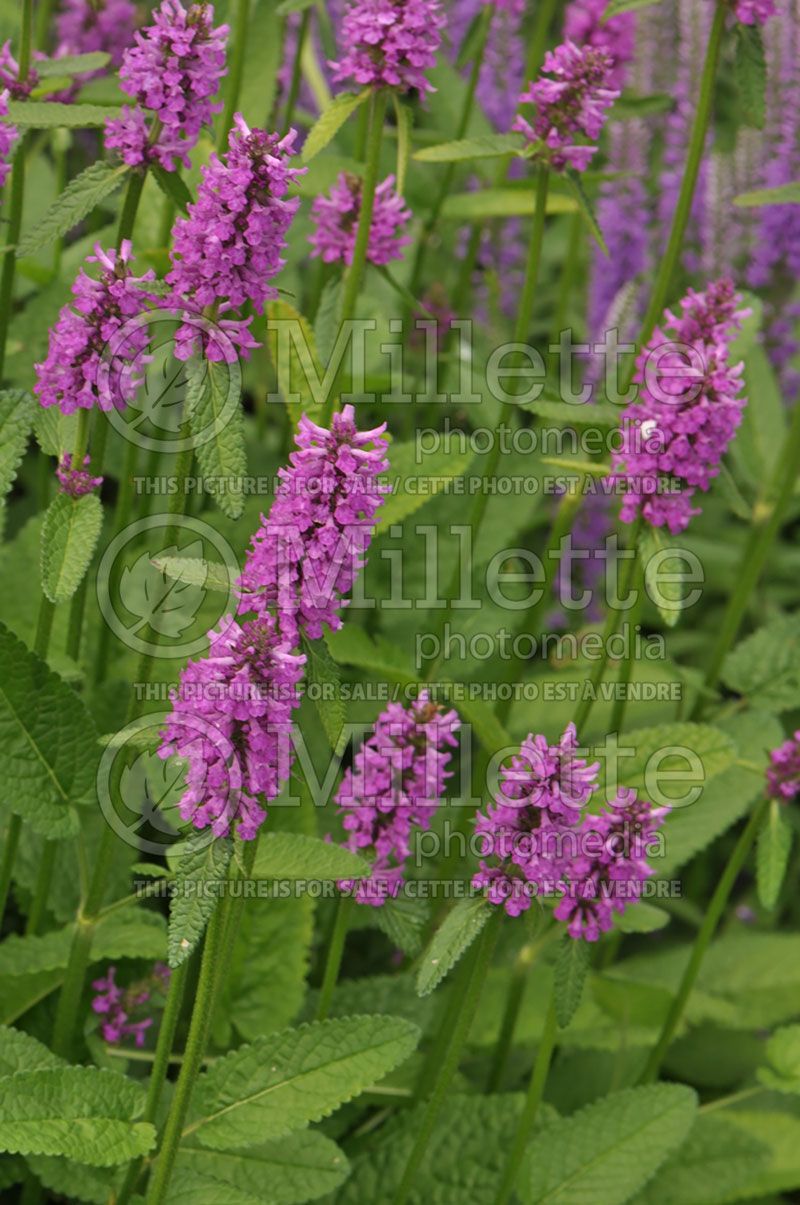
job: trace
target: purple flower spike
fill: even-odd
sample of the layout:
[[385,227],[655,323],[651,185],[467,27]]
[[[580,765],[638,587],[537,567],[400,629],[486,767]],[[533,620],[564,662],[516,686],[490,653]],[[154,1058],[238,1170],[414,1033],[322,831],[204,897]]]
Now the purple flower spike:
[[168,171],[175,170],[177,162],[189,167],[189,153],[195,145],[202,127],[208,125],[222,106],[212,101],[225,70],[225,44],[228,26],[213,27],[213,6],[204,3],[192,5],[187,11],[177,0],[164,0],[154,14],[153,24],[135,34],[134,46],[124,52],[120,74],[121,87],[136,103],[136,108],[124,107],[120,117],[106,122],[106,146],[118,150],[124,162],[133,167],[155,161]]
[[682,301],[679,317],[665,310],[663,329],[657,329],[639,357],[634,379],[640,386],[639,398],[622,412],[622,447],[611,455],[615,479],[626,483],[621,512],[622,521],[630,523],[640,514],[654,527],[666,526],[673,535],[682,532],[700,509],[691,505],[696,490],[708,491],[712,479],[719,474],[720,462],[740,423],[746,400],[741,395],[743,366],[729,364],[729,343],[748,311],[738,308],[741,301],[730,280],[722,279],[699,294],[691,289]]
[[[326,263],[343,262],[349,265],[352,261],[361,210],[361,181],[359,177],[346,173],[341,173],[328,194],[317,197],[312,206],[312,216],[318,225],[309,240],[314,248],[312,255],[319,256]],[[411,212],[394,189],[394,176],[390,175],[376,187],[366,260],[379,266],[403,257],[403,248],[410,242],[410,237],[402,233],[402,228],[411,219]]]
[[116,67],[122,64],[125,52],[133,39],[137,24],[137,9],[132,0],[64,0],[61,10],[56,19],[58,42],[56,57],[106,51],[110,56],[111,64]]
[[[11,169],[10,164],[7,160],[19,136],[17,127],[0,121],[0,188],[5,184]],[[9,111],[9,89],[4,89],[0,94],[0,117],[7,115]]]
[[554,170],[562,171],[569,167],[581,172],[586,169],[596,151],[596,146],[576,143],[575,138],[582,135],[594,143],[599,136],[606,119],[606,112],[620,95],[619,90],[611,86],[612,59],[605,50],[588,47],[580,48],[568,40],[545,56],[542,75],[520,97],[520,102],[536,105],[536,112],[532,123],[520,115],[512,128],[523,133],[535,147],[533,159],[545,162]]
[[564,38],[580,46],[588,46],[605,51],[611,59],[612,67],[609,77],[611,84],[617,88],[622,87],[625,77],[625,67],[634,58],[636,22],[635,14],[631,12],[622,13],[606,21],[601,20],[608,5],[606,0],[573,0],[566,8],[564,20]]
[[[373,731],[354,758],[354,766],[345,773],[336,799],[348,838],[345,846],[353,852],[372,851],[375,859],[370,878],[358,881],[355,896],[357,902],[377,907],[398,894],[403,881],[405,863],[411,853],[411,838],[415,828],[427,829],[441,801],[446,780],[451,776],[447,768],[451,757],[450,748],[457,746],[458,716],[454,709],[444,713],[439,705],[430,701],[424,690],[409,708],[392,702],[377,719]],[[344,882],[342,888],[352,888],[352,883]]]
[[215,837],[227,836],[235,822],[240,839],[253,840],[267,815],[258,798],[275,799],[291,768],[290,732],[292,711],[299,705],[298,687],[306,657],[292,652],[291,646],[279,636],[274,619],[268,614],[240,624],[229,617],[221,621],[220,630],[208,632],[210,647],[206,657],[187,663],[172,699],[172,709],[163,731],[159,755],[163,758],[176,754],[188,760],[187,788],[178,805],[181,816],[199,830],[210,826]]
[[92,476],[88,470],[91,459],[87,456],[83,458],[83,468],[72,468],[72,454],[64,453],[61,457],[56,471],[56,475],[60,485],[60,491],[65,494],[76,499],[87,494],[100,487],[103,482],[103,477]]
[[7,90],[11,97],[16,100],[23,100],[28,98],[32,90],[39,82],[39,76],[34,69],[30,68],[26,79],[19,79],[19,64],[11,52],[10,41],[6,41],[0,48],[0,89]]
[[[171,255],[172,267],[166,279],[173,289],[172,305],[196,314],[213,305],[223,312],[250,302],[260,311],[267,300],[277,297],[277,289],[268,283],[282,268],[287,231],[299,205],[299,198],[286,198],[288,189],[306,169],[288,166],[294,150],[295,130],[282,137],[249,127],[239,113],[229,136],[229,148],[224,162],[214,153],[203,170],[197,201],[189,205],[189,216],[176,221]],[[242,351],[257,346],[248,333],[249,321],[237,322],[223,319],[219,324]],[[177,332],[176,356],[187,360],[196,348],[198,330],[190,321]],[[213,349],[206,349],[209,358],[221,358]]]
[[777,12],[775,0],[735,0],[734,7],[734,14],[739,22],[746,25],[763,24]]
[[[131,258],[131,241],[124,240],[119,252],[103,250],[98,243],[87,262],[97,262],[102,270],[98,280],[91,279],[82,268],[73,286],[73,306],[64,306],[51,333],[47,358],[35,366],[37,377],[34,390],[43,406],[57,405],[64,414],[97,406],[101,409],[122,408],[133,399],[141,382],[141,367],[150,360],[146,352],[150,338],[146,324],[131,321],[146,312],[147,305],[156,303],[158,299],[140,286],[156,279],[152,270],[139,277],[132,276],[127,266]],[[109,362],[114,367],[112,388],[109,372]]]
[[351,0],[343,19],[339,39],[340,46],[347,47],[347,52],[339,61],[330,63],[336,81],[353,80],[359,85],[388,86],[404,91],[415,89],[423,96],[433,88],[424,72],[434,66],[445,20],[439,0]]
[[353,407],[349,405],[333,417],[330,431],[319,427],[306,416],[301,418],[289,467],[279,469],[280,482],[271,510],[253,537],[239,585],[245,597],[242,606],[262,612],[276,611],[281,632],[293,648],[302,634],[314,640],[322,636],[324,624],[334,631],[342,625],[338,610],[348,604],[347,596],[364,562],[378,510],[387,488],[378,480],[387,467],[385,425],[360,433],[356,427]]
[[800,729],[793,736],[770,753],[770,765],[767,770],[768,794],[773,798],[784,803],[791,801],[800,794]]

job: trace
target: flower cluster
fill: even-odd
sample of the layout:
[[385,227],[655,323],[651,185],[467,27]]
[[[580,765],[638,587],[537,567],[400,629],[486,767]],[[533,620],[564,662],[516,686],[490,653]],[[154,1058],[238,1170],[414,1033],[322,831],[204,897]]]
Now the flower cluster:
[[171,974],[169,967],[162,963],[156,963],[149,977],[126,988],[119,986],[116,981],[116,967],[110,964],[104,977],[93,981],[92,986],[98,994],[92,999],[92,1010],[103,1018],[100,1030],[105,1041],[115,1045],[132,1036],[136,1046],[141,1048],[144,1044],[146,1031],[153,1023],[152,1015],[142,1015],[144,1005],[151,1001],[153,991],[163,995],[168,988]]
[[279,469],[279,484],[271,510],[253,537],[239,584],[247,606],[261,613],[272,610],[277,614],[281,633],[295,647],[301,632],[313,639],[321,637],[323,623],[335,631],[342,625],[337,611],[347,604],[346,596],[362,566],[385,489],[378,476],[387,469],[385,425],[360,433],[355,424],[353,407],[349,405],[333,417],[330,431],[319,427],[305,415],[301,418],[289,467]]
[[520,103],[530,103],[537,107],[532,123],[522,116],[517,117],[513,128],[521,132],[535,147],[534,156],[560,172],[570,167],[580,172],[586,169],[596,151],[596,146],[578,143],[574,139],[581,135],[596,143],[606,119],[606,112],[619,96],[619,90],[611,86],[612,59],[605,50],[589,46],[580,48],[568,40],[544,57],[543,74],[520,97]]
[[137,10],[133,0],[64,0],[56,19],[56,28],[58,39],[57,57],[98,52],[108,53],[112,65],[116,67],[122,64],[125,52],[133,39],[137,24]]
[[737,20],[741,23],[746,25],[763,24],[776,13],[776,0],[734,0],[734,13]]
[[476,831],[481,839],[483,856],[472,886],[485,889],[490,904],[503,907],[509,916],[518,916],[529,908],[533,897],[558,896],[554,917],[567,922],[570,937],[594,941],[612,926],[613,916],[640,897],[642,883],[653,873],[646,857],[667,809],[656,809],[636,798],[636,792],[621,789],[604,814],[581,814],[596,793],[598,764],[589,764],[579,755],[575,727],[570,723],[558,745],[551,746],[542,735],[529,736],[501,774],[499,797],[476,819]]
[[724,279],[709,285],[703,294],[690,290],[681,303],[679,316],[665,310],[663,329],[657,329],[639,356],[634,380],[640,387],[638,400],[627,407],[622,416],[620,449],[612,454],[613,477],[626,482],[621,514],[623,522],[632,522],[640,513],[653,527],[667,526],[673,535],[684,530],[699,509],[691,505],[696,489],[706,491],[719,472],[720,462],[741,420],[746,399],[742,397],[742,365],[729,364],[730,341],[746,314],[730,280]]
[[[214,153],[203,170],[197,201],[189,205],[189,216],[176,221],[171,255],[172,267],[167,277],[176,307],[196,313],[215,305],[222,314],[249,301],[260,310],[267,300],[277,296],[277,290],[268,283],[282,267],[287,230],[299,205],[299,198],[286,198],[289,187],[305,169],[288,166],[296,136],[293,130],[283,137],[248,128],[241,115],[236,114],[225,162]],[[242,350],[257,346],[248,332],[249,321],[217,320],[228,338]],[[191,355],[197,340],[197,328],[187,321],[176,336],[176,355],[183,360]],[[222,358],[222,349],[215,345],[205,348],[208,358]]]
[[767,770],[768,795],[782,802],[787,802],[797,797],[800,792],[800,730],[770,753],[770,765]]
[[88,456],[84,456],[82,468],[72,467],[72,455],[64,452],[60,457],[56,472],[61,492],[75,499],[90,493],[101,486],[103,482],[103,476],[95,477],[89,472],[90,460]]
[[345,845],[353,852],[372,851],[375,858],[369,878],[358,881],[355,897],[358,902],[378,907],[399,892],[404,876],[404,865],[411,853],[411,837],[415,828],[427,829],[440,803],[446,781],[452,774],[446,769],[452,756],[449,750],[457,745],[458,716],[454,709],[446,712],[423,691],[409,708],[391,702],[376,720],[372,733],[355,756],[353,768],[346,771],[336,798],[348,837]]
[[10,48],[10,41],[6,41],[0,48],[0,89],[7,90],[11,97],[16,100],[22,100],[27,99],[39,81],[38,75],[34,69],[30,67],[26,78],[20,78],[20,67]]
[[[18,129],[14,126],[0,121],[0,188],[5,184],[11,169],[7,159],[18,137]],[[9,89],[4,89],[0,94],[0,117],[6,116],[9,111]]]
[[148,360],[149,334],[145,324],[131,320],[142,314],[147,304],[158,300],[143,287],[155,278],[152,270],[139,277],[132,276],[128,268],[132,253],[130,241],[124,240],[119,251],[106,251],[98,244],[87,262],[97,262],[102,269],[99,279],[91,279],[82,268],[72,288],[73,306],[64,306],[51,333],[47,358],[35,366],[37,377],[34,390],[43,406],[58,406],[65,415],[81,408],[97,406],[101,409],[121,408],[132,400],[141,382],[141,368]]
[[265,614],[241,624],[227,616],[216,631],[208,632],[210,648],[207,656],[188,663],[172,696],[172,709],[163,730],[159,754],[162,758],[175,754],[187,759],[186,789],[178,805],[181,816],[199,830],[210,826],[215,837],[228,835],[234,822],[241,840],[253,840],[267,815],[256,797],[275,798],[291,767],[290,734],[292,713],[299,703],[298,689],[305,661],[279,634],[273,617]]
[[222,106],[212,101],[225,70],[225,42],[228,26],[213,27],[213,6],[204,3],[196,4],[185,10],[178,0],[164,0],[154,14],[153,24],[135,34],[134,46],[125,51],[120,72],[121,87],[136,103],[135,108],[124,107],[120,117],[106,122],[106,146],[117,150],[126,164],[134,167],[154,161],[169,171],[175,170],[177,162],[189,167],[189,153],[196,143],[202,126],[208,124]]
[[564,20],[564,35],[566,40],[580,46],[589,46],[605,51],[611,60],[612,66],[608,77],[613,87],[621,87],[624,81],[626,65],[634,58],[636,17],[632,12],[621,13],[606,21],[601,20],[608,5],[606,0],[573,0],[566,8]]
[[434,66],[445,20],[439,0],[351,0],[343,19],[338,41],[347,51],[340,61],[330,63],[336,82],[352,79],[359,85],[388,86],[405,91],[416,88],[423,97],[432,87],[424,72]]
[[[316,222],[316,228],[309,238],[313,248],[312,255],[318,256],[326,263],[343,262],[349,265],[352,261],[361,211],[361,179],[349,173],[341,173],[327,195],[318,195],[312,206],[312,216]],[[402,228],[411,219],[411,212],[394,189],[394,176],[390,175],[375,189],[366,260],[376,265],[385,265],[393,260],[402,258],[402,250],[410,241],[410,236],[402,234]]]

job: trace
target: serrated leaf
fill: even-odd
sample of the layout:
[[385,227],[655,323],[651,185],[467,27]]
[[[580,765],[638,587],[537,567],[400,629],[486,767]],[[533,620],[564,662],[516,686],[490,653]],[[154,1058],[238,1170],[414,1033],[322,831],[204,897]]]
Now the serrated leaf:
[[756,863],[756,877],[758,897],[762,907],[769,911],[775,908],[785,877],[792,845],[793,832],[786,816],[786,807],[776,800],[772,800],[758,836]]
[[119,118],[121,108],[114,106],[103,106],[88,104],[35,101],[17,101],[11,100],[8,104],[8,112],[1,120],[21,128],[90,128],[103,126],[108,119]]
[[568,1026],[580,1003],[589,966],[588,946],[584,941],[572,939],[569,935],[565,934],[561,941],[556,958],[554,975],[555,1005],[558,1023],[561,1028]]
[[437,494],[446,490],[450,484],[467,470],[473,459],[473,453],[469,448],[456,452],[449,449],[424,456],[420,463],[418,450],[415,440],[401,443],[393,443],[389,450],[389,468],[386,475],[392,489],[382,504],[376,529],[376,535],[386,531],[394,524],[401,522]]
[[335,278],[327,282],[322,293],[315,317],[313,331],[318,362],[328,364],[331,359],[339,331],[339,321],[338,317],[341,301],[341,282]]
[[668,925],[671,916],[665,910],[643,901],[641,901],[625,908],[624,912],[615,917],[614,927],[621,932],[628,933],[647,933],[659,931]]
[[[87,1202],[91,1205],[104,1205],[119,1189],[123,1174],[122,1168],[97,1168],[59,1157],[37,1155],[26,1157],[26,1164],[41,1183],[53,1193],[68,1200]],[[140,1197],[137,1205],[141,1205]]]
[[733,204],[739,207],[760,207],[773,205],[796,204],[800,203],[800,180],[770,188],[755,190],[740,194],[733,199]]
[[369,864],[364,859],[337,845],[304,834],[283,832],[267,832],[260,840],[253,871],[255,877],[267,879],[298,880],[310,879],[327,881],[366,877],[370,872]]
[[[705,790],[712,779],[732,765],[736,756],[736,745],[729,733],[706,724],[675,723],[634,730],[624,738],[625,754],[620,757],[618,771],[619,785],[637,788],[646,798],[652,799],[656,791],[662,796],[657,802],[690,807],[699,799],[698,788]],[[601,766],[600,775],[601,789],[605,782],[605,767]],[[671,780],[672,773],[685,776]],[[694,801],[690,804],[687,797],[694,793]]]
[[27,446],[28,439],[32,429],[35,412],[33,397],[25,390],[2,390],[0,394],[0,499],[4,498],[14,481]]
[[276,1142],[261,1144],[233,1155],[199,1148],[183,1149],[179,1152],[170,1199],[172,1205],[218,1205],[222,1200],[227,1205],[262,1205],[267,1198],[271,1205],[292,1205],[296,1202],[309,1201],[334,1191],[348,1175],[349,1167],[346,1157],[331,1139],[318,1132],[309,1130],[288,1136]]
[[347,624],[337,631],[326,634],[326,644],[337,663],[368,670],[385,677],[390,681],[405,684],[416,683],[417,676],[411,663],[400,649],[379,636],[373,640],[364,629],[353,624]]
[[43,590],[50,601],[56,604],[65,602],[74,594],[89,568],[100,533],[103,519],[103,508],[98,496],[90,493],[76,499],[60,492],[52,501],[44,516],[41,537],[41,569]]
[[481,137],[458,140],[423,148],[414,154],[414,159],[421,162],[439,163],[444,162],[459,162],[478,159],[491,158],[520,153],[524,148],[525,142],[520,134],[496,134]]
[[612,1093],[572,1115],[544,1127],[528,1147],[526,1174],[520,1184],[520,1196],[529,1205],[607,1205],[622,1205],[649,1180],[670,1153],[684,1141],[696,1116],[697,1098],[691,1088],[675,1084],[659,1084]]
[[[178,560],[176,546],[164,550],[160,557],[152,559],[148,550],[141,553],[131,566],[126,565],[120,577],[119,594],[125,608],[140,621],[131,631],[136,635],[142,628],[149,627],[163,636],[174,638],[180,637],[192,623],[204,599],[204,590],[185,578],[177,579],[168,577],[166,572],[156,566],[156,559],[162,563]],[[182,550],[192,554],[202,551],[202,541],[197,540]],[[186,560],[198,560],[197,556],[189,555]]]
[[378,1081],[414,1051],[420,1032],[409,1022],[393,1017],[361,1016],[320,1022],[256,1040],[219,1059],[197,1082],[189,1124],[184,1133],[195,1137],[203,1146],[219,1150],[233,1150],[283,1136],[319,1120]]
[[42,451],[51,456],[59,456],[61,452],[74,447],[78,416],[74,413],[68,416],[63,414],[57,406],[47,408],[34,404],[33,424],[35,437]]
[[594,239],[605,256],[608,257],[609,252],[605,241],[591,201],[585,189],[579,173],[569,168],[563,175],[572,192],[587,226]]
[[[217,480],[223,488],[215,489],[213,496],[215,502],[227,517],[235,520],[241,516],[244,506],[241,482],[247,472],[242,409],[239,399],[241,394],[241,379],[238,364],[226,364],[193,357],[187,364],[187,405],[190,429],[197,439],[196,456],[203,477]],[[211,438],[205,437],[210,430]]]
[[110,1166],[147,1153],[155,1144],[156,1132],[151,1124],[132,1121],[143,1108],[143,1093],[136,1084],[115,1072],[86,1067],[66,1067],[17,1073],[3,1080],[0,1092],[0,1149],[14,1153],[62,1156],[95,1166]]
[[792,1094],[800,1094],[800,1025],[796,1024],[779,1028],[767,1041],[764,1054],[768,1066],[758,1069],[758,1079],[769,1088],[777,1091]]
[[157,163],[153,163],[150,168],[155,180],[162,192],[181,212],[186,213],[189,205],[192,201],[192,195],[179,172],[175,171],[168,171]]
[[20,1071],[32,1071],[63,1066],[65,1062],[32,1036],[18,1029],[2,1026],[0,1030],[0,1076],[5,1077]]
[[341,681],[336,663],[330,655],[323,641],[310,642],[303,641],[306,656],[306,675],[313,702],[320,719],[331,749],[336,750],[342,738],[345,720],[345,708],[341,691]]
[[92,720],[81,698],[0,623],[0,771],[9,807],[29,822],[36,832],[50,839],[75,835],[79,826],[74,804],[84,801],[93,788],[98,755],[97,734]]
[[[442,217],[449,220],[468,221],[517,216],[532,216],[535,208],[535,195],[530,189],[510,188],[489,189],[453,194],[446,198],[442,207]],[[565,194],[551,191],[547,196],[546,211],[550,215],[577,212],[578,202]]]
[[415,956],[421,949],[429,918],[429,910],[424,901],[405,898],[401,896],[397,898],[388,898],[382,906],[370,909],[370,919],[404,954]]
[[19,243],[18,256],[30,255],[47,246],[58,238],[66,234],[95,209],[101,201],[112,194],[122,183],[129,173],[129,167],[117,165],[107,160],[98,160],[72,179],[64,190]]
[[174,890],[170,898],[170,915],[168,933],[168,964],[174,969],[180,966],[191,954],[199,942],[220,895],[212,888],[226,878],[232,850],[231,841],[223,837],[210,841],[203,834],[189,847],[185,844],[181,856],[174,861]]
[[740,96],[742,121],[745,125],[758,129],[763,129],[765,120],[766,102],[767,68],[763,40],[759,26],[755,24],[750,25],[736,24],[736,47],[734,63],[734,73]]
[[417,980],[417,991],[421,997],[431,993],[460,959],[479,934],[489,919],[491,909],[484,897],[481,895],[458,901],[448,914],[435,934],[421,960]]
[[738,1190],[756,1170],[767,1164],[768,1148],[721,1117],[698,1114],[686,1140],[662,1165],[658,1174],[644,1190],[632,1199],[631,1205],[701,1205],[722,1205],[738,1198]]
[[[92,962],[129,957],[156,959],[163,957],[165,950],[165,925],[163,917],[158,913],[133,907],[110,914],[99,922],[92,936],[91,956]],[[27,935],[11,934],[0,943],[0,978],[7,980],[18,977],[62,970],[66,967],[75,927],[71,924],[42,935]]]
[[[659,529],[648,527],[640,536],[638,546],[639,558],[644,571],[647,595],[656,607],[664,623],[670,628],[676,625],[686,605],[686,588],[680,574],[686,563],[684,553],[675,545],[671,538]],[[674,547],[674,561],[670,556],[670,550]],[[672,574],[676,577],[675,581],[666,580]]]
[[370,89],[363,89],[359,94],[340,93],[333,99],[312,127],[305,141],[301,155],[302,161],[307,163],[322,150],[324,149],[355,110],[365,102],[371,94]]
[[618,407],[602,403],[582,404],[569,404],[564,401],[554,401],[541,399],[530,403],[526,403],[520,408],[531,412],[544,419],[568,427],[596,426],[608,429],[617,429],[620,423],[620,411]]
[[157,556],[151,562],[159,572],[164,574],[171,580],[214,591],[229,593],[231,588],[230,572],[224,563],[206,560],[202,558],[187,557]]
[[774,620],[740,642],[724,660],[721,679],[728,688],[746,697],[753,707],[778,713],[796,707],[800,689],[800,615],[785,615]]
[[36,58],[36,74],[42,78],[69,76],[99,71],[110,63],[110,54],[103,51],[95,51],[82,54],[68,55],[52,58]]

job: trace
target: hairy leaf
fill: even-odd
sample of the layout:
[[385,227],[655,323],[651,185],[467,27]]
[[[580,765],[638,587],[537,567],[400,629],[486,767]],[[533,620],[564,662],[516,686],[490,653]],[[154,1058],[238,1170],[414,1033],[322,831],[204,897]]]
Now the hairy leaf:
[[225,364],[195,357],[187,363],[187,400],[189,423],[196,440],[196,456],[202,475],[218,482],[213,496],[215,502],[227,517],[235,520],[241,516],[244,506],[241,482],[247,471],[241,403],[241,375],[238,363]]
[[5,497],[13,483],[26,448],[35,415],[34,401],[31,395],[23,390],[2,390],[0,394],[0,499]]
[[168,943],[168,963],[174,969],[181,965],[191,954],[199,942],[209,919],[220,897],[218,893],[220,882],[226,879],[232,848],[230,839],[220,838],[209,841],[206,833],[201,833],[174,863],[174,891],[170,898],[170,913]]
[[107,160],[97,160],[70,181],[64,190],[21,241],[18,250],[18,255],[23,256],[33,254],[67,233],[92,212],[98,204],[118,189],[130,171],[125,165],[117,165]]
[[370,871],[369,865],[364,859],[340,846],[304,834],[284,832],[266,832],[261,839],[255,861],[254,876],[266,879],[291,880],[334,880],[367,877]]
[[555,965],[555,996],[556,1014],[559,1026],[563,1028],[569,1025],[581,1001],[585,982],[589,969],[588,947],[584,941],[572,939],[569,935],[565,934],[560,943]]
[[349,1172],[347,1158],[336,1144],[322,1134],[309,1130],[288,1136],[276,1142],[264,1143],[236,1153],[226,1153],[198,1148],[184,1148],[179,1152],[170,1200],[173,1205],[218,1205],[223,1201],[228,1205],[287,1205],[316,1199],[337,1189]]
[[458,961],[480,933],[490,916],[490,908],[484,896],[480,895],[457,902],[434,935],[421,961],[417,979],[417,989],[421,997],[430,994]]
[[51,602],[58,604],[66,601],[74,594],[89,568],[102,527],[103,511],[100,499],[94,494],[87,494],[77,499],[59,492],[50,504],[45,514],[42,528],[41,565],[43,590]]
[[301,157],[304,163],[308,163],[311,159],[324,149],[351,115],[370,95],[370,89],[363,89],[359,94],[340,93],[333,99],[310,130],[304,144]]

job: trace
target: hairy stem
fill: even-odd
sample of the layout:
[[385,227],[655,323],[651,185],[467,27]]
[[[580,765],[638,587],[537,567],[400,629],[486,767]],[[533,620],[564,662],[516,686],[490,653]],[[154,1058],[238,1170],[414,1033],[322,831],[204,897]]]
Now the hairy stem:
[[223,154],[227,146],[228,136],[232,127],[239,100],[243,76],[250,9],[250,0],[238,0],[234,28],[233,46],[230,55],[230,66],[225,93],[225,104],[217,148],[219,154]]

